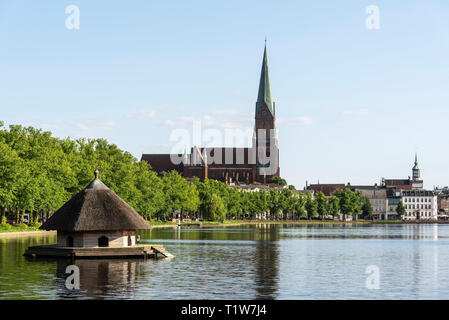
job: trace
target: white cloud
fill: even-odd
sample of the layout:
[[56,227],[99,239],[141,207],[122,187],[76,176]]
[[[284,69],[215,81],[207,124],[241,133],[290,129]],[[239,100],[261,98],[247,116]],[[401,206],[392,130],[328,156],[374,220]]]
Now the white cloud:
[[191,128],[193,121],[199,121],[204,128],[229,129],[245,128],[250,127],[252,128],[254,124],[254,115],[250,113],[246,113],[236,110],[217,110],[207,114],[202,114],[188,115],[182,116],[176,119],[168,119],[164,121],[164,125],[173,126],[177,126],[185,128]]
[[343,116],[367,116],[369,113],[368,109],[360,108],[362,109],[344,110],[342,113]]
[[309,117],[301,116],[303,117],[298,117],[292,120],[298,124],[305,125],[309,125],[313,124],[313,119]]
[[130,113],[128,113],[127,117],[130,118],[146,118],[148,119],[153,118],[157,115],[156,111],[148,109],[141,109]]
[[115,128],[117,124],[116,121],[112,120],[85,120],[75,124],[75,127],[80,130],[85,131],[111,130]]

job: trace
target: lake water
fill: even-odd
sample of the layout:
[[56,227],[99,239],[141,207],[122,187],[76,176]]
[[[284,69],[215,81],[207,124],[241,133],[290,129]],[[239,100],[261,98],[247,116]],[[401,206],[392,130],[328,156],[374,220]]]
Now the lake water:
[[70,290],[65,287],[65,268],[71,261],[46,259],[28,260],[22,256],[28,246],[54,243],[57,236],[40,236],[16,238],[0,238],[0,299],[449,299],[449,225],[261,225],[172,229],[168,228],[154,229],[141,233],[143,243],[162,243],[168,251],[177,257],[169,259],[145,260],[74,260],[80,271],[80,290]]

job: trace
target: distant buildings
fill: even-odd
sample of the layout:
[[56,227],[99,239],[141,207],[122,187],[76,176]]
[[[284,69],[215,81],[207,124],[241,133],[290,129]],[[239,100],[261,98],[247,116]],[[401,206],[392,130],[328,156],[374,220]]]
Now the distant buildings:
[[356,188],[352,190],[360,191],[363,196],[367,197],[370,201],[372,208],[373,212],[373,216],[379,219],[387,219],[388,203],[387,193],[387,189],[383,188],[378,188],[364,189],[366,188],[360,189]]
[[339,189],[343,189],[347,186],[344,184],[320,184],[318,181],[318,184],[311,184],[309,185],[306,181],[306,190],[313,191],[314,193],[319,192],[321,192],[327,197],[331,196],[333,192]]
[[414,165],[412,169],[412,180],[409,176],[408,179],[388,179],[382,178],[382,185],[387,188],[394,188],[400,190],[423,190],[423,181],[420,175],[420,170],[418,166],[417,156],[415,153],[415,160]]
[[435,188],[434,192],[437,197],[438,210],[438,214],[441,218],[445,218],[445,219],[449,218],[449,187],[445,187],[443,188]]
[[440,190],[438,198],[435,192],[423,189],[423,180],[422,180],[416,154],[415,155],[415,161],[412,170],[412,178],[404,179],[388,179],[382,178],[382,184],[354,186],[350,184],[307,184],[305,189],[316,192],[322,192],[327,196],[331,196],[334,190],[348,188],[354,191],[359,191],[364,196],[369,199],[373,210],[373,218],[383,220],[398,218],[396,210],[400,202],[402,202],[406,211],[402,219],[411,220],[417,219],[428,220],[433,220],[437,219],[439,213],[449,216],[449,189]]
[[402,190],[398,192],[400,192],[401,200],[405,207],[406,211],[403,219],[410,220],[417,220],[422,219],[429,220],[427,219],[436,220],[438,217],[438,209],[437,198],[433,191],[419,190]]

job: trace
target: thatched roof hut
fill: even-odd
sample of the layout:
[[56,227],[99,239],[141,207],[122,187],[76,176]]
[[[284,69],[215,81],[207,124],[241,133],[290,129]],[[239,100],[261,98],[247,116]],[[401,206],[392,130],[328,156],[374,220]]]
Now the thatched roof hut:
[[116,194],[105,185],[98,177],[98,169],[95,172],[95,179],[87,186],[72,198],[53,214],[40,228],[46,230],[58,230],[58,245],[71,247],[76,246],[109,246],[109,243],[118,246],[127,246],[135,244],[135,230],[149,229],[150,225],[130,206]]

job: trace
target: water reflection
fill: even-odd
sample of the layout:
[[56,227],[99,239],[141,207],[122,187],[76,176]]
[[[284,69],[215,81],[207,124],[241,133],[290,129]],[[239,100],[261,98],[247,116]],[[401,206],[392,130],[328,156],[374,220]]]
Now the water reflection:
[[256,294],[255,299],[276,299],[279,288],[279,250],[277,241],[280,239],[280,230],[279,226],[273,225],[261,225],[255,226],[258,234],[257,239],[258,237],[255,253],[253,260],[256,264],[255,285]]
[[[57,262],[57,276],[56,280],[59,298],[93,298],[97,299],[112,298],[120,299],[121,298],[132,298],[134,294],[136,278],[140,275],[139,264],[145,260],[127,259],[114,259],[110,260],[102,259],[97,260],[91,259],[85,259],[72,261],[59,259]],[[80,290],[68,289],[65,284],[67,276],[70,275],[65,272],[68,265],[75,265],[79,268],[80,282]]]
[[[153,229],[140,233],[143,243],[163,243],[167,250],[177,257],[173,259],[145,260],[75,260],[74,264],[80,268],[80,290],[70,290],[65,287],[66,268],[70,261],[58,260],[26,260],[22,255],[28,246],[54,243],[57,237],[0,238],[0,299],[338,299],[449,299],[449,234],[449,225],[352,225],[342,224],[287,225],[261,224],[240,226],[170,229]],[[370,290],[366,288],[366,266],[377,265],[381,273],[380,290]]]

